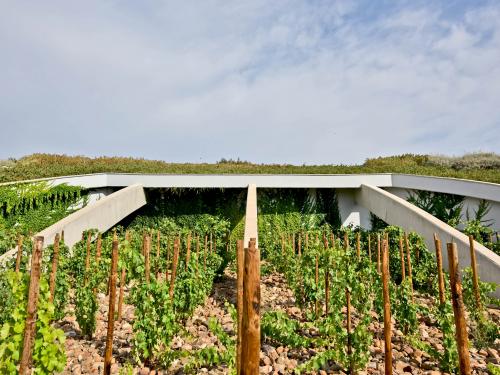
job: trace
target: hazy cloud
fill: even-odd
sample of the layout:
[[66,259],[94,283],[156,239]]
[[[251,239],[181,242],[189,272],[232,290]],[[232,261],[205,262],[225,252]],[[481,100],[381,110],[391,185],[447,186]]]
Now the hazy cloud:
[[500,150],[500,5],[496,2],[384,2],[268,0],[227,1],[100,1],[72,2],[62,1],[0,1],[0,158],[38,152],[98,155],[126,155],[177,161],[215,161],[223,157],[263,162],[318,163],[355,163],[372,156],[409,152],[453,154],[478,150]]

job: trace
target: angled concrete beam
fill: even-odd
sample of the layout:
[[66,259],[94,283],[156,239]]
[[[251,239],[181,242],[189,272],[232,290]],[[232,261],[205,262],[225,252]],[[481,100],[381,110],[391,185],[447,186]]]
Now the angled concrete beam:
[[258,233],[257,210],[257,190],[255,184],[249,184],[248,187],[246,207],[245,221],[244,238],[244,248],[248,247],[248,244],[251,238],[256,238],[256,248],[258,248]]
[[[426,244],[429,249],[434,249],[433,234],[436,232],[444,244],[452,241],[457,244],[459,261],[460,266],[463,268],[470,266],[470,257],[468,237],[464,234],[448,225],[425,211],[402,199],[375,186],[363,185],[356,193],[356,201],[389,224],[399,226],[408,231],[415,231],[424,237]],[[494,282],[500,285],[500,257],[479,243],[475,242],[476,255],[480,276],[483,281]],[[443,260],[447,270],[448,265],[447,252],[443,250]],[[496,296],[500,298],[500,290],[497,289]]]
[[[61,220],[35,235],[44,237],[44,247],[52,244],[56,234],[64,230],[65,236],[65,242],[70,248],[82,238],[82,232],[87,229],[97,229],[101,232],[108,230],[135,211],[146,204],[145,194],[142,185],[138,184],[120,190],[105,197],[85,207]],[[7,252],[0,257],[0,265],[17,253],[17,247]]]

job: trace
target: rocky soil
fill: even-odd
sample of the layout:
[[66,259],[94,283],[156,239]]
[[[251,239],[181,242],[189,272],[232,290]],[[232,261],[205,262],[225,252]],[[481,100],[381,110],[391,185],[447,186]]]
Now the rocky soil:
[[[224,277],[214,285],[214,291],[206,300],[203,306],[198,307],[183,329],[173,340],[172,348],[178,350],[192,351],[209,346],[216,346],[221,351],[226,350],[215,336],[208,330],[208,319],[213,316],[221,323],[225,331],[234,337],[235,332],[232,320],[225,306],[225,301],[236,304],[235,285],[235,275],[227,269]],[[102,374],[103,368],[107,318],[107,297],[99,293],[99,308],[96,333],[91,341],[80,336],[77,322],[71,313],[58,325],[65,331],[67,338],[66,342],[67,364],[63,374]],[[125,305],[123,320],[115,324],[112,373],[135,374],[182,374],[184,366],[190,359],[184,358],[176,359],[168,370],[156,370],[135,365],[131,352],[133,332],[132,327],[134,316],[133,306]],[[405,343],[402,332],[394,329],[393,346],[393,365],[395,374],[423,374],[434,375],[441,374],[438,365],[425,353]],[[289,374],[299,364],[314,356],[320,349],[304,348],[300,350],[279,346],[274,346],[269,342],[263,342],[261,354],[261,374]],[[261,286],[262,310],[282,310],[295,319],[304,320],[301,310],[294,306],[294,298],[283,277],[275,273],[263,277]],[[373,344],[369,348],[371,356],[366,369],[358,374],[384,374],[384,357],[383,326],[375,318],[370,326],[374,336]],[[471,363],[474,374],[488,374],[486,367],[489,362],[500,367],[499,345],[497,341],[496,347],[478,351],[471,347]],[[438,350],[442,349],[439,330],[427,319],[421,319],[419,330],[423,340],[431,344]],[[206,374],[228,374],[229,370],[226,365],[213,368],[200,368],[197,373]],[[337,364],[332,363],[318,372],[321,374],[344,374]],[[496,322],[500,324],[500,310],[490,309],[490,313]],[[418,297],[418,302],[429,305],[432,300]]]

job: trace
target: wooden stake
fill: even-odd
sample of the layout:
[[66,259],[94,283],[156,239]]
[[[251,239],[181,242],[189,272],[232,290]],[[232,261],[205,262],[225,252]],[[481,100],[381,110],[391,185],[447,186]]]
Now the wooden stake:
[[360,232],[357,232],[356,243],[356,249],[358,261],[360,261],[361,258],[360,253],[361,248],[360,241]]
[[32,356],[32,352],[36,331],[37,307],[39,292],[39,284],[41,272],[42,251],[43,247],[44,237],[38,235],[35,239],[35,244],[31,260],[31,270],[27,306],[27,312],[25,324],[23,347],[20,361],[19,374],[24,375],[30,373],[30,369]]
[[390,305],[389,284],[389,254],[388,245],[385,240],[383,245],[382,264],[383,293],[384,307],[384,327],[385,349],[385,375],[392,375],[392,363],[391,322],[391,309]]
[[405,243],[406,249],[407,261],[408,271],[408,275],[410,282],[411,292],[412,302],[414,302],[413,282],[412,281],[412,269],[410,252],[409,247],[409,242],[408,237],[406,232],[405,231],[404,236]]
[[120,288],[118,306],[117,320],[121,322],[122,316],[122,309],[124,294],[124,289],[126,281],[126,269],[125,264],[123,264],[121,272],[120,283]]
[[204,252],[204,271],[206,271],[206,267],[207,251],[207,247],[208,237],[206,233],[205,235]]
[[174,253],[173,257],[172,268],[170,284],[169,293],[171,300],[173,300],[174,294],[174,289],[177,269],[179,256],[179,242],[180,242],[179,238],[176,238],[174,242]]
[[401,268],[402,282],[404,281],[406,276],[405,273],[405,265],[404,254],[403,243],[403,239],[400,235],[399,239],[399,243],[400,255]]
[[188,235],[187,240],[186,259],[185,257],[186,261],[185,267],[186,271],[188,269],[188,265],[190,260],[191,246],[191,234],[189,231]]
[[196,265],[196,277],[198,277],[199,273],[199,265],[200,259],[199,254],[200,246],[199,235],[197,235],[196,238],[196,260],[197,258]]
[[372,261],[371,246],[371,235],[372,234],[368,233],[368,253],[370,262]]
[[112,248],[112,259],[109,280],[110,289],[109,298],[108,319],[107,332],[105,352],[104,365],[104,375],[108,375],[111,374],[112,351],[113,345],[113,339],[114,327],[115,315],[116,283],[117,273],[118,251],[118,240],[115,232],[113,239]]
[[54,299],[56,280],[58,262],[59,250],[59,234],[57,233],[55,237],[53,246],[52,265],[49,284],[50,295],[49,300],[52,303]]
[[160,230],[157,230],[156,247],[156,278],[159,279],[160,271],[159,262],[160,264],[160,252],[161,248],[160,241],[161,239],[160,234]]
[[455,243],[447,243],[451,294],[455,320],[457,348],[458,349],[460,373],[462,375],[467,375],[471,374],[470,361],[470,357],[468,349],[468,337],[465,319],[465,310],[462,298],[462,290],[459,266],[458,263],[457,248]]
[[380,233],[377,233],[377,270],[380,275],[381,272],[381,246],[380,237]]
[[295,235],[295,233],[293,233],[292,240],[293,251],[295,255],[296,246]]
[[344,233],[344,249],[347,250],[349,249],[349,240],[347,231],[345,232]]
[[437,266],[438,276],[439,298],[440,304],[444,304],[445,302],[445,294],[444,290],[445,286],[444,281],[444,277],[442,267],[443,267],[442,262],[442,253],[441,242],[436,233],[434,233],[434,239],[436,255]]
[[473,277],[473,288],[476,302],[476,306],[480,311],[482,308],[482,304],[479,289],[478,275],[476,258],[474,244],[474,237],[471,235],[469,235],[470,254],[471,260],[471,265]]
[[22,257],[23,249],[23,236],[21,235],[18,236],[17,246],[17,250],[16,265],[15,272],[18,273],[19,273],[20,269],[20,265]]
[[100,232],[98,235],[98,236],[96,244],[96,264],[99,264],[101,256],[102,250],[102,237]]
[[244,292],[243,297],[243,319],[242,324],[243,328],[242,332],[241,375],[259,375],[260,349],[260,251],[255,247],[256,239],[252,238],[249,243],[248,247],[245,251],[243,288]]
[[166,263],[165,278],[165,282],[168,282],[169,280],[169,269],[170,251],[170,239],[171,238],[167,237],[167,256]]
[[[316,255],[315,262],[315,279],[316,289],[319,293],[319,257],[320,256]],[[316,295],[315,302],[315,314],[317,318],[319,315],[319,299]]]
[[301,257],[301,237],[299,234],[298,243],[298,255],[300,259]]
[[63,244],[64,242],[64,230],[62,230],[61,233],[61,238],[60,240]]
[[244,253],[243,240],[238,240],[237,243],[237,315],[238,313],[237,320],[238,318],[237,325],[237,374],[239,375],[241,372],[241,361],[242,339],[242,332],[243,310],[243,285],[244,263]]
[[145,239],[144,246],[145,266],[145,280],[148,285],[150,281],[150,254],[151,242],[151,238],[149,234],[147,234],[144,239]]
[[346,316],[347,322],[347,355],[349,359],[349,372],[351,375],[354,374],[354,363],[352,359],[352,353],[351,330],[351,296],[350,292],[348,288],[345,288],[346,300],[347,318]]
[[213,245],[212,236],[212,232],[210,232],[210,243],[209,241],[210,245],[210,254],[212,254],[213,250]]
[[90,266],[90,261],[91,243],[91,232],[88,232],[87,239],[86,249],[87,249],[85,265],[85,271],[88,271]]

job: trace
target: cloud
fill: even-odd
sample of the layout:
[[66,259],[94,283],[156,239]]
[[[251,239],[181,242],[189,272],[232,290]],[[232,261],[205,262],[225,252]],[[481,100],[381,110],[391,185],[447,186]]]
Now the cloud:
[[0,122],[1,126],[0,157],[17,156],[36,151],[137,156],[176,161],[214,161],[226,156],[260,162],[321,163],[356,163],[373,156],[410,152],[452,154],[481,149],[495,151],[500,148],[500,16],[500,6],[494,2],[450,7],[432,2],[387,3],[375,8],[371,2],[286,0],[275,2],[261,0],[225,2],[219,0],[170,2],[152,1],[138,2],[92,1],[77,3],[61,1],[37,2],[19,1],[0,4],[0,47],[5,56],[0,61]]

